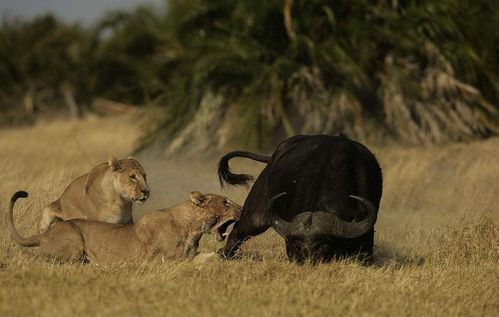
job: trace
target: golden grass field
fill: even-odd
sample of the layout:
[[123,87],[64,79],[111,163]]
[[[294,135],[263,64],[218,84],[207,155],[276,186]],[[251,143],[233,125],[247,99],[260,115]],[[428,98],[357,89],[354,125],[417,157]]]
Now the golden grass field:
[[[151,266],[130,266],[62,265],[49,262],[37,257],[36,249],[23,249],[10,238],[5,221],[5,211],[11,195],[22,188],[30,193],[30,198],[18,202],[15,215],[16,223],[24,234],[36,232],[41,207],[56,199],[71,180],[107,159],[110,154],[123,158],[130,154],[140,135],[139,126],[127,115],[114,118],[90,118],[77,122],[49,122],[26,128],[0,130],[0,316],[266,316],[499,316],[499,139],[427,148],[373,148],[384,170],[384,193],[376,227],[375,262],[369,265],[350,260],[317,265],[297,265],[289,262],[285,256],[283,240],[272,230],[247,242],[241,250],[241,259],[234,261],[213,261],[202,264],[174,262]],[[139,155],[148,174],[152,197],[136,210],[135,217],[159,207],[165,207],[186,199],[190,191],[221,192],[242,204],[248,189],[242,188],[221,191],[216,174],[216,158],[208,159],[193,158],[169,160]],[[262,164],[240,159],[234,160],[233,171],[258,174]],[[223,245],[206,235],[201,246],[202,251],[212,252]]]

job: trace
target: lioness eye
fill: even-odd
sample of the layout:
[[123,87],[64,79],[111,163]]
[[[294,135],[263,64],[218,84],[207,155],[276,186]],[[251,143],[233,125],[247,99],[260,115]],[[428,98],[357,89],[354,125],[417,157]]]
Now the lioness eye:
[[136,176],[134,175],[132,175],[128,177],[130,178],[130,179],[134,181],[136,180]]

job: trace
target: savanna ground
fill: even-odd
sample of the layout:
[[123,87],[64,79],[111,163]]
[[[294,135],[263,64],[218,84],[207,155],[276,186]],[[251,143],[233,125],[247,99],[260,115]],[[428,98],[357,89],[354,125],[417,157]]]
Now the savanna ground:
[[[384,173],[384,192],[376,230],[375,263],[369,265],[350,260],[318,265],[295,265],[286,259],[282,239],[272,230],[247,242],[241,250],[242,259],[228,262],[216,261],[201,264],[171,262],[156,266],[127,266],[59,265],[36,257],[36,249],[23,249],[14,243],[8,234],[4,215],[10,197],[16,190],[23,189],[30,193],[30,198],[18,202],[15,221],[24,234],[35,232],[41,207],[56,199],[70,181],[106,159],[109,153],[121,157],[128,156],[136,144],[140,129],[129,115],[113,118],[88,118],[79,122],[52,122],[34,126],[0,131],[0,305],[0,316],[106,315],[135,316],[149,315],[168,316],[275,316],[499,316],[499,139],[421,149],[394,147],[373,149],[381,163]],[[190,191],[221,192],[242,204],[248,189],[243,188],[221,191],[216,175],[216,158],[163,159],[139,155],[148,174],[152,192],[148,202],[136,209],[135,217],[159,207],[167,206],[187,198]],[[257,174],[263,165],[239,158],[232,164],[235,171]],[[212,252],[223,245],[214,242],[212,235],[203,238],[202,251]]]

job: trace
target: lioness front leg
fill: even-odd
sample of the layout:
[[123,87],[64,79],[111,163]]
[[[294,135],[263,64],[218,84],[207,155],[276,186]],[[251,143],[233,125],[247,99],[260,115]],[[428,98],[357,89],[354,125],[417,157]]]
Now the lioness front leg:
[[181,258],[189,260],[195,257],[195,256],[200,253],[198,252],[199,242],[201,238],[202,234],[202,232],[200,233],[194,233],[187,237],[182,254]]

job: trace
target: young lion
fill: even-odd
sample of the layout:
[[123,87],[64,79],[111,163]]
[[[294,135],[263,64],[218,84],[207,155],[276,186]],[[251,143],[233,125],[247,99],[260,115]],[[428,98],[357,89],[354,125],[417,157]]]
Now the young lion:
[[8,223],[13,239],[21,245],[27,247],[39,246],[42,255],[63,262],[117,263],[126,262],[139,263],[178,258],[190,259],[197,255],[198,244],[202,235],[207,232],[213,233],[220,242],[224,239],[226,230],[231,223],[239,220],[242,207],[223,196],[212,194],[203,194],[196,192],[190,193],[190,199],[171,207],[154,212],[144,216],[136,224],[114,224],[78,219],[56,222],[44,233],[25,238],[20,235],[14,225],[13,218],[13,210],[16,200],[21,197],[25,198],[29,195],[23,191],[19,191],[12,196],[8,216]]
[[132,201],[143,203],[149,196],[149,187],[146,180],[146,175],[140,163],[135,159],[130,157],[126,159],[118,160],[111,156],[108,162],[97,166],[88,173],[74,180],[64,191],[60,198],[48,205],[43,210],[39,227],[42,234],[57,220],[66,220],[79,218],[112,223],[132,223]]

